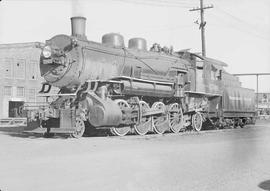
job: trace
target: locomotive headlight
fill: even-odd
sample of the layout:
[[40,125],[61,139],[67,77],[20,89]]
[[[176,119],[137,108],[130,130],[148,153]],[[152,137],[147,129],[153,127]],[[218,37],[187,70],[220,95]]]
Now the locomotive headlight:
[[52,53],[52,50],[50,46],[45,46],[42,51],[43,56],[46,58],[47,58],[51,57]]

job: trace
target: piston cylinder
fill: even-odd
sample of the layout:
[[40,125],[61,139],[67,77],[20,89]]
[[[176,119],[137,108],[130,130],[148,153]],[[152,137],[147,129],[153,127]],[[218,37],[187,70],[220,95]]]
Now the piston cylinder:
[[122,113],[119,107],[116,103],[109,99],[103,99],[94,94],[90,94],[92,100],[90,105],[91,105],[89,109],[89,114],[88,119],[90,123],[91,124],[96,127],[113,126],[119,126],[122,120]]

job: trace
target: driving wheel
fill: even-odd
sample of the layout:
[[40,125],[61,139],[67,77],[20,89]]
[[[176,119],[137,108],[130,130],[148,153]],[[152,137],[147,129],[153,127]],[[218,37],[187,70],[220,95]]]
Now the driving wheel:
[[[130,126],[121,126],[117,127],[113,127],[110,129],[112,133],[113,134],[119,136],[124,136],[129,133],[131,129]],[[120,108],[122,112],[122,114],[124,114],[124,110],[130,108],[129,104],[124,100],[122,99],[119,99],[115,100],[115,101]],[[124,116],[125,115],[122,115],[122,119]]]
[[168,112],[169,124],[170,130],[174,133],[178,133],[183,127],[183,116],[182,109],[180,107],[178,103],[174,103],[170,105],[168,110],[169,114]]
[[[168,115],[166,113],[162,113],[160,114],[155,115],[152,117],[153,121],[153,125],[152,123],[154,131],[154,132],[158,134],[162,134],[165,133],[166,129],[167,131],[169,127],[168,126]],[[166,109],[166,107],[164,103],[160,102],[155,102],[152,106],[152,108],[157,110],[161,110],[165,111]]]
[[151,117],[149,116],[143,116],[144,112],[150,109],[149,105],[144,101],[139,101],[140,106],[141,108],[140,113],[141,119],[140,123],[134,126],[134,127],[136,134],[140,135],[144,135],[148,133],[147,132],[151,129]]

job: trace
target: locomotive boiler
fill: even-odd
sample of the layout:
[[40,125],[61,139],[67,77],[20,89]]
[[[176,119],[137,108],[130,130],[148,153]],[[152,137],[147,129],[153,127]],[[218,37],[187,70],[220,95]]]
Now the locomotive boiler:
[[[128,47],[125,46],[123,35],[115,33],[104,34],[101,43],[89,41],[85,34],[85,27],[86,19],[82,17],[71,17],[72,35],[57,35],[45,42],[40,59],[40,68],[41,74],[45,80],[41,92],[47,96],[54,96],[49,93],[51,86],[60,88],[56,99],[50,103],[49,107],[40,112],[41,126],[47,128],[47,132],[62,132],[69,133],[74,137],[80,137],[89,126],[99,129],[110,129],[113,134],[121,136],[131,133],[142,135],[152,132],[162,134],[168,131],[177,133],[191,126],[194,130],[201,131],[203,122],[207,120],[216,125],[221,126],[228,120],[232,123],[244,123],[248,118],[253,117],[253,110],[252,105],[254,101],[251,90],[244,90],[252,97],[245,98],[246,94],[234,93],[243,90],[233,76],[225,72],[223,63],[185,51],[175,52],[167,48],[161,48],[156,44],[148,51],[146,39],[140,38],[133,38],[128,41]],[[231,98],[249,106],[243,110],[240,104],[240,110],[224,110],[225,99],[230,100]],[[230,80],[237,90],[228,93],[226,89]],[[235,113],[239,115],[230,116]],[[226,112],[230,114],[225,116]]]

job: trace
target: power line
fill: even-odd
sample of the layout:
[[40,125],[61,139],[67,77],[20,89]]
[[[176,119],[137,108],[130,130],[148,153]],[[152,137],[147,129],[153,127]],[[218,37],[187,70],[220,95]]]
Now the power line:
[[193,3],[191,3],[187,1],[183,1],[177,0],[179,1],[165,0],[145,0],[144,3],[146,1],[154,3],[160,3],[171,4],[175,4],[192,6]]
[[[247,26],[250,31],[250,29],[254,30],[254,29],[261,32],[263,29],[265,33],[269,33],[270,32],[269,27],[267,31],[265,30],[266,28],[261,28],[258,30],[259,25],[256,23],[257,24],[252,24],[250,23],[246,20],[242,19],[238,17],[233,14],[232,14],[226,10],[220,7],[217,7],[218,10],[225,15],[229,16],[231,18],[235,21],[239,23],[240,24]],[[265,25],[263,26],[265,27]]]
[[[171,0],[143,0],[145,1],[141,0],[140,2],[156,3],[172,4],[181,5],[191,5],[193,4],[189,1],[181,0],[175,0],[177,1]],[[124,0],[127,1],[129,0]]]
[[[226,26],[226,25],[231,29],[237,30],[238,31],[249,35],[257,38],[261,38],[260,39],[265,41],[265,40],[269,41],[270,39],[268,38],[255,33],[244,29],[242,29],[238,26],[232,24],[228,24],[224,25],[224,23],[222,24],[211,25],[211,27],[216,27],[220,28],[220,26]],[[269,43],[268,46],[270,46]]]
[[217,6],[216,7],[216,8],[225,14],[229,16],[235,20],[242,23],[250,25],[249,24],[248,22],[241,19],[237,17],[223,9]]
[[188,25],[177,25],[173,27],[168,26],[160,27],[159,29],[151,28],[145,30],[150,31],[160,31],[158,32],[163,31],[174,31],[186,28],[187,28],[191,27],[190,28],[194,25],[190,24],[186,24]]
[[168,3],[161,1],[152,2],[154,1],[148,1],[132,0],[117,0],[115,1],[119,1],[127,3],[139,4],[144,5],[154,6],[165,7],[176,7],[180,8],[178,7],[185,8],[189,8],[191,7],[186,4],[174,3]]
[[[223,26],[227,26],[231,28],[252,36],[259,38],[263,40],[270,40],[270,38],[268,38],[264,35],[262,35],[261,30],[259,31],[256,26],[252,25],[249,23],[229,13],[229,12],[220,11],[217,13],[223,13],[224,16],[222,17],[221,15],[217,14],[214,13],[214,16],[210,17],[212,18],[218,21],[219,21],[218,25],[219,24]],[[228,16],[233,19],[234,22],[228,20],[225,20],[230,18],[226,17],[225,16],[225,15]],[[221,10],[221,8],[218,8],[218,10]],[[219,23],[222,21],[222,24]],[[212,24],[211,26],[213,26]],[[226,22],[227,21],[227,24]]]
[[170,2],[166,3],[165,1],[151,1],[147,0],[143,1],[135,0],[113,0],[116,1],[127,3],[138,4],[152,6],[165,7],[163,6],[167,7],[171,7],[184,8],[190,8],[191,6],[187,5],[189,4],[173,3],[168,3]]

